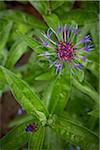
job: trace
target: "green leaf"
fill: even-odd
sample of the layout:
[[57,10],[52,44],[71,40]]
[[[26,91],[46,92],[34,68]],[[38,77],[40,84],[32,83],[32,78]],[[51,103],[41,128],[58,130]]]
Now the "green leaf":
[[0,33],[0,51],[3,51],[1,50],[5,47],[7,40],[8,42],[9,35],[13,24],[11,20],[2,30]]
[[42,14],[46,14],[51,13],[50,6],[50,4],[48,0],[44,1],[35,1],[29,0],[33,7],[34,7]]
[[57,76],[55,80],[51,81],[49,85],[48,86],[48,90],[47,88],[44,94],[43,99],[45,102],[46,106],[51,114],[56,113],[62,112],[63,111],[66,104],[68,100],[71,87],[70,77],[70,73],[68,70],[66,74],[65,72],[62,76]]
[[[95,59],[97,60],[93,62],[92,64],[89,64],[87,68],[90,70],[91,70],[92,74],[98,79],[100,75],[99,70],[99,65],[96,61],[98,61],[98,59]],[[93,54],[94,58],[96,55],[94,56]],[[97,53],[96,52],[96,54],[97,54]],[[92,58],[93,58],[93,57],[92,56]]]
[[63,5],[65,1],[64,0],[60,1],[61,0],[57,1],[50,1],[51,9],[53,11],[58,8],[59,9],[58,7],[61,7]]
[[[90,26],[90,31],[92,38],[93,41],[97,50],[99,47],[99,39],[98,41],[99,37],[99,25],[98,21],[94,23],[92,25],[90,24],[89,28]],[[98,51],[98,53],[99,53],[99,52]]]
[[12,46],[9,52],[8,57],[6,61],[5,66],[6,67],[11,69],[16,63],[23,54],[27,51],[27,47],[25,42],[24,42],[20,39],[18,39]]
[[0,52],[0,65],[4,66],[5,63],[8,55],[8,51],[7,48],[3,48]]
[[32,121],[36,118],[30,115],[26,114],[24,115],[19,116],[9,123],[9,127],[12,128],[12,127],[17,126],[30,121],[32,120]]
[[29,145],[28,150],[41,150],[42,148],[43,143],[44,139],[45,129],[44,127],[40,127],[37,131],[38,132],[34,132],[36,133],[30,135]]
[[[51,30],[55,33],[57,29],[61,24],[62,26],[62,22],[61,21],[56,14],[53,14],[46,16],[47,15],[43,16],[43,17],[45,21]],[[63,37],[61,32],[59,32],[58,35],[59,36],[61,41],[63,40]]]
[[47,126],[46,129],[45,138],[43,148],[45,150],[55,150],[55,148],[58,150],[63,150],[63,149],[60,136],[57,135],[56,132],[54,132],[51,128]]
[[[64,16],[66,16],[64,15],[70,12],[68,11],[72,11],[73,5],[75,0],[71,0],[65,1],[66,0],[63,1],[59,0],[59,2],[57,1],[53,1],[51,2],[51,6],[53,6],[53,8],[58,6],[58,8],[55,8],[57,9],[53,11],[61,18]],[[62,4],[63,4],[63,5],[62,6]],[[60,6],[60,7],[59,8],[59,6]],[[60,10],[61,10],[61,11],[60,12]]]
[[20,33],[18,33],[19,37],[22,39],[23,39],[24,42],[26,42],[26,45],[33,49],[36,53],[40,53],[43,52],[44,49],[42,48],[41,43],[37,42],[39,41],[34,40],[30,37],[27,35]]
[[0,96],[1,96],[6,86],[6,82],[3,75],[1,69],[0,72]]
[[46,81],[54,79],[55,75],[51,72],[48,72],[44,73],[36,77],[35,80],[48,80]]
[[62,19],[63,24],[67,24],[73,21],[75,21],[77,24],[82,25],[95,22],[97,18],[97,15],[94,13],[93,13],[86,11],[78,9],[79,10],[71,10],[71,13],[65,13],[67,14],[63,16]]
[[99,113],[99,107],[95,107],[97,108],[94,108],[94,110],[88,113],[90,115],[96,118],[100,118]]
[[99,145],[98,144],[99,140],[97,135],[95,135],[92,131],[85,127],[81,125],[76,122],[73,122],[73,121],[66,118],[60,115],[60,116],[55,118],[55,122],[53,126],[52,127],[56,132],[62,136],[62,138],[66,139],[66,141],[68,141],[73,144],[76,145],[78,145],[85,150],[93,150],[93,149],[97,150]]
[[12,20],[17,23],[22,23],[27,25],[27,27],[31,26],[30,27],[35,29],[36,28],[41,29],[39,30],[43,30],[47,27],[46,26],[44,23],[33,16],[31,16],[23,12],[16,10],[18,11],[13,10],[15,11],[11,10],[3,10],[5,11],[1,11],[0,14],[0,19],[2,19],[2,18],[7,20],[9,20],[7,21]]
[[[83,1],[81,2],[81,6],[82,8],[87,11],[92,12],[92,13],[94,12],[97,13],[98,10],[98,7],[99,7],[99,2],[98,1]],[[96,3],[97,3],[97,4]],[[97,5],[97,6],[96,6]]]
[[77,41],[78,41],[82,38],[89,33],[90,27],[88,24],[86,24],[81,28],[81,32],[78,34],[77,35]]
[[20,147],[25,145],[27,143],[28,139],[27,133],[25,131],[25,125],[21,125],[21,126],[16,127],[12,130],[5,136],[0,140],[0,148],[3,150],[19,150]]
[[50,27],[55,30],[59,27],[58,26],[61,22],[61,21],[56,14],[52,14],[48,16],[43,16],[45,21],[49,27]]
[[39,95],[36,95],[34,91],[29,87],[27,83],[26,83],[22,80],[18,78],[15,74],[3,67],[0,67],[0,70],[3,76],[3,77],[6,81],[11,90],[15,96],[17,101],[23,106],[23,109],[24,107],[26,111],[31,114],[35,113],[36,117],[41,121],[46,120],[46,116],[48,115],[47,111],[44,106],[42,102],[38,96]]
[[89,87],[90,86],[85,83],[83,84],[82,82],[82,84],[77,81],[78,80],[73,79],[73,85],[81,91],[89,96],[98,104],[98,94],[93,88]]

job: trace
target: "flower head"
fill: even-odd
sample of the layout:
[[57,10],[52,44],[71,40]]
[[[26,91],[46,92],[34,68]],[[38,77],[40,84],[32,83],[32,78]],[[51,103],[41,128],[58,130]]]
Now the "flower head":
[[[42,34],[44,38],[43,40],[42,38],[42,43],[44,47],[48,48],[48,51],[46,51],[38,56],[42,56],[48,59],[48,60],[51,65],[49,66],[55,66],[57,72],[61,71],[64,63],[67,63],[69,68],[71,68],[72,72],[73,72],[74,68],[75,69],[79,70],[82,69],[83,65],[82,64],[82,60],[84,63],[87,59],[86,54],[87,56],[87,52],[91,52],[89,51],[93,50],[91,43],[90,37],[89,35],[85,36],[78,41],[77,38],[80,31],[77,25],[75,25],[75,27],[64,25],[65,26],[60,26],[55,30],[51,28],[49,28],[46,34]],[[49,50],[50,49],[52,50]]]
[[26,132],[31,132],[36,131],[37,127],[38,126],[34,123],[30,124],[29,123],[25,129]]

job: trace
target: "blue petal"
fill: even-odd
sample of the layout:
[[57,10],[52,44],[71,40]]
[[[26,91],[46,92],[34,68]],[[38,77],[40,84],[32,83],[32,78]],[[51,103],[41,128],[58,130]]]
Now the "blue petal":
[[88,35],[84,37],[79,41],[82,43],[92,42],[91,41],[89,35]]
[[62,30],[62,26],[60,26],[56,29],[56,33],[63,31]]
[[74,67],[78,69],[82,69],[83,65],[81,64],[74,64]]
[[84,61],[86,61],[87,57],[85,56],[83,56],[82,59]]
[[87,45],[82,48],[82,49],[87,52],[91,51],[90,50],[90,49],[89,45]]

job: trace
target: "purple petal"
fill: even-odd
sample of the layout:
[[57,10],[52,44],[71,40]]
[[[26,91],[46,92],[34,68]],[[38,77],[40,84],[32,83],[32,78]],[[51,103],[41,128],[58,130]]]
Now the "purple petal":
[[56,70],[59,71],[60,71],[62,66],[60,65],[62,64],[55,64]]
[[58,63],[60,62],[54,61],[56,62],[52,62],[52,67],[54,65],[56,69],[56,73],[61,71],[62,67],[62,64]]
[[44,46],[48,48],[55,49],[50,45],[48,45],[50,44],[46,41],[42,41],[43,45]]
[[44,52],[43,54],[39,54],[39,56],[43,56],[47,58],[50,54],[48,51]]
[[55,45],[57,45],[57,43],[50,38],[45,34],[42,33],[43,36],[48,40]]
[[82,48],[82,49],[87,52],[91,51],[90,50],[90,46],[88,45],[87,45]]
[[66,30],[69,30],[69,28],[66,24]]
[[78,69],[82,69],[83,65],[79,64],[74,64],[74,67]]
[[18,68],[22,65],[21,64],[17,64],[19,63],[15,64],[16,68]]
[[60,26],[56,29],[56,33],[63,31],[62,30],[62,26]]
[[78,29],[74,29],[74,33],[75,35],[79,32],[81,31]]
[[47,34],[48,39],[50,39],[51,33],[50,34],[50,29],[48,29]]
[[88,60],[87,59],[87,57],[83,56],[82,59],[84,61]]
[[75,36],[78,32],[79,32],[81,31],[77,28],[69,28],[70,31],[74,31]]
[[37,127],[38,126],[34,123],[32,124],[27,125],[27,127],[25,129],[26,132],[30,132],[34,131]]
[[47,41],[43,41],[43,45],[46,46],[48,45],[48,42]]
[[84,37],[79,41],[82,43],[86,43],[91,42],[89,35]]

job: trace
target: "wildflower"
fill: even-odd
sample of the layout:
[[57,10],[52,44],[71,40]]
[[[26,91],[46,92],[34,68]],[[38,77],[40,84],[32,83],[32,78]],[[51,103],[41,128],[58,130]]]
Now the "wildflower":
[[26,132],[31,132],[36,131],[37,127],[38,126],[34,123],[30,124],[29,123],[25,129]]
[[67,63],[68,66],[74,74],[74,69],[81,70],[83,67],[82,62],[86,62],[87,58],[87,52],[91,52],[89,51],[93,50],[91,43],[90,37],[89,35],[85,36],[78,41],[77,42],[77,37],[80,31],[77,25],[74,26],[76,27],[70,27],[72,26],[63,25],[65,26],[60,26],[55,30],[51,28],[48,29],[46,34],[42,34],[44,39],[42,39],[42,43],[44,48],[45,46],[48,50],[47,52],[47,50],[42,54],[38,55],[44,57],[49,60],[50,66],[50,67],[55,66],[56,70],[56,72],[60,72],[62,69],[65,63]]

